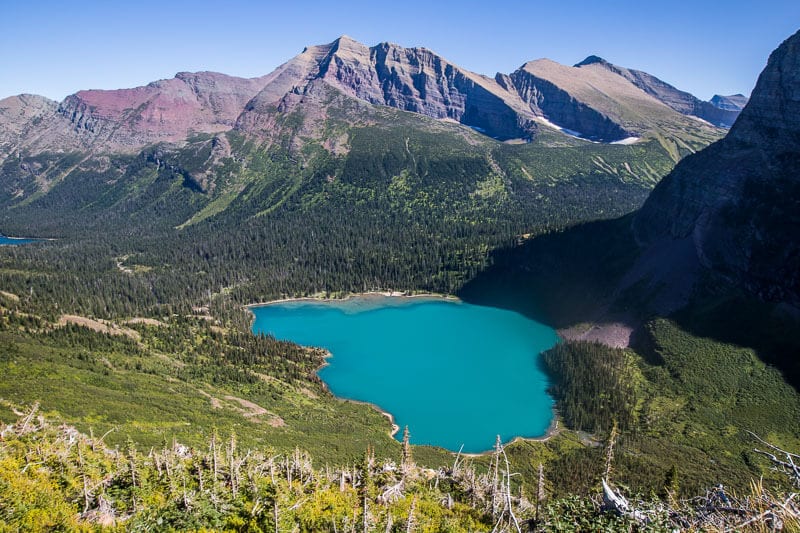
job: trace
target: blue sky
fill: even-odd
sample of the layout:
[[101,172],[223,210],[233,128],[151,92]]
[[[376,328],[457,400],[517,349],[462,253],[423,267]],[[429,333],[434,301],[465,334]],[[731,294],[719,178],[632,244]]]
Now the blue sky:
[[370,46],[384,40],[407,46],[424,46],[468,69],[487,75],[512,71],[528,60],[545,57],[571,65],[594,53],[622,66],[645,70],[706,100],[714,94],[749,93],[770,52],[800,27],[800,0],[670,1],[666,2],[606,0],[581,2],[570,0],[509,2],[504,0],[447,2],[427,1],[281,2],[245,0],[138,1],[0,0],[0,98],[24,92],[41,94],[58,100],[80,89],[133,87],[183,71],[212,70],[245,77],[264,75],[308,45],[329,42],[344,33]]

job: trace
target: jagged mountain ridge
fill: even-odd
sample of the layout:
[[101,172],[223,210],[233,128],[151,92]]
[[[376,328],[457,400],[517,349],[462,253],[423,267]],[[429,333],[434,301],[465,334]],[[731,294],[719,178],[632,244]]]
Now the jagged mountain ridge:
[[715,95],[710,101],[703,101],[688,92],[682,91],[650,74],[639,70],[629,69],[612,64],[597,56],[590,56],[574,66],[578,68],[591,65],[597,65],[623,77],[639,88],[681,114],[695,116],[722,128],[730,128],[747,101],[747,97],[740,94],[728,96]]
[[634,219],[634,229],[638,240],[650,254],[672,247],[681,242],[689,243],[695,259],[700,265],[723,276],[763,300],[800,306],[800,150],[800,31],[789,38],[774,51],[759,78],[750,100],[726,137],[707,149],[684,160],[656,187]]
[[[582,99],[562,80],[552,89],[553,80],[538,78],[533,84],[525,65],[511,75],[499,74],[491,78],[465,70],[424,48],[405,48],[385,42],[370,48],[343,35],[330,44],[311,47],[264,77],[244,79],[211,72],[179,73],[174,79],[160,80],[138,88],[107,91],[87,90],[69,96],[57,106],[48,103],[46,112],[37,111],[38,130],[22,134],[35,105],[31,103],[32,111],[0,119],[4,131],[18,132],[19,142],[0,137],[5,155],[14,150],[88,149],[132,152],[154,142],[180,142],[192,133],[213,133],[236,128],[242,114],[258,112],[275,105],[290,92],[302,93],[313,80],[321,80],[348,95],[373,104],[387,106],[468,125],[498,139],[532,138],[543,124],[554,123],[572,132],[600,141],[615,141],[661,128],[663,120],[682,129],[684,119],[669,104],[669,98],[645,88],[664,83],[647,74],[614,67],[603,79],[612,100],[601,105],[591,99]],[[616,108],[629,109],[641,104],[663,117],[657,120],[630,120],[616,112]],[[572,78],[597,75],[595,62],[578,67],[564,67]],[[0,101],[0,108],[19,108],[19,96]],[[650,81],[643,86],[631,80],[630,72]],[[679,113],[690,114],[695,110],[685,106]]]

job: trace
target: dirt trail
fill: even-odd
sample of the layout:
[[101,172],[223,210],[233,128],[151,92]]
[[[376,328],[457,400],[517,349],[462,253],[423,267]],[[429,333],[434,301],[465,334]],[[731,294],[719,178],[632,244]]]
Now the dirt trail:
[[230,408],[241,414],[244,418],[250,419],[256,422],[265,422],[273,427],[282,427],[286,425],[284,420],[279,416],[271,412],[259,405],[248,400],[230,395],[223,396],[223,398],[229,402],[237,403],[239,407],[234,406],[221,400],[202,390],[199,390],[200,394],[208,398],[213,409],[217,409]]
[[62,315],[58,322],[58,326],[64,326],[68,324],[73,324],[89,328],[96,331],[113,335],[124,335],[138,341],[141,337],[137,331],[123,327],[108,321],[100,319],[97,320],[75,315]]

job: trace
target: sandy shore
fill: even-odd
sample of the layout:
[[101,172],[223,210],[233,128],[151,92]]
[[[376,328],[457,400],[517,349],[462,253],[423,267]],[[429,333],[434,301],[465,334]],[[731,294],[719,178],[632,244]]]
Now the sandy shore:
[[247,309],[283,303],[308,301],[311,302],[343,302],[348,300],[360,298],[365,299],[387,297],[395,297],[411,299],[416,298],[442,299],[450,301],[461,301],[460,299],[452,295],[433,293],[412,293],[397,291],[370,291],[372,292],[354,293],[348,293],[339,298],[334,298],[323,296],[291,297],[249,304],[244,307]]

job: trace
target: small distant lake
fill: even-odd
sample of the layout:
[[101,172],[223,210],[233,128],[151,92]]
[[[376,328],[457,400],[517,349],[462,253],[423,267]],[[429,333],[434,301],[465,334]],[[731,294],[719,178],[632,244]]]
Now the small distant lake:
[[252,331],[305,345],[325,348],[333,354],[318,374],[338,397],[371,403],[392,414],[400,427],[409,426],[412,443],[436,445],[455,451],[474,453],[491,449],[498,434],[505,443],[516,437],[538,437],[545,434],[553,418],[553,400],[546,392],[549,382],[539,363],[540,353],[557,343],[557,334],[553,329],[511,311],[443,299],[367,296],[338,301],[292,301],[250,308],[256,316]]
[[0,235],[0,245],[19,245],[26,244],[38,241],[40,239],[20,238],[13,238],[7,237]]

